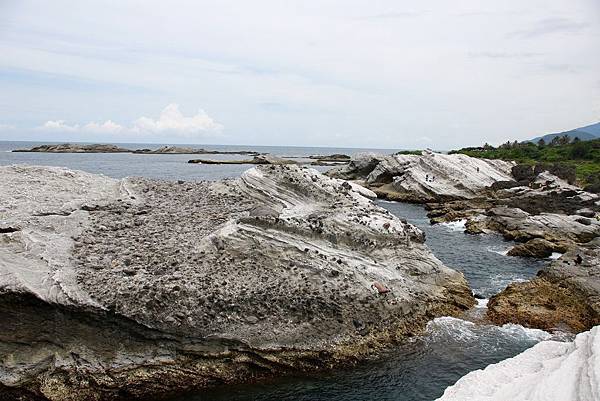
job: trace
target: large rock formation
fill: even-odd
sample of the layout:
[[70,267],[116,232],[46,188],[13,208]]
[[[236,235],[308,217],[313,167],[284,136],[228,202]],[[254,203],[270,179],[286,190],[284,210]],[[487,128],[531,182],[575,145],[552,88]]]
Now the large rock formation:
[[194,159],[188,160],[188,163],[201,164],[243,164],[266,165],[277,165],[294,164],[298,164],[296,161],[284,158],[274,156],[267,154],[263,154],[252,157],[252,159],[234,160],[227,160],[205,159]]
[[600,357],[600,328],[595,326],[592,330],[579,334],[573,342],[544,341],[514,357],[489,366],[484,369],[471,372],[457,381],[453,386],[447,388],[442,396],[436,401],[504,401],[508,400],[521,401],[590,401],[600,399],[600,372],[598,368]]
[[[547,257],[555,252],[564,252],[574,245],[587,242],[600,235],[600,221],[595,217],[600,210],[600,196],[584,191],[571,183],[574,179],[572,169],[554,165],[516,165],[510,162],[474,158],[460,154],[447,155],[425,151],[421,156],[402,154],[387,156],[364,154],[356,156],[348,165],[332,169],[327,174],[334,177],[354,180],[362,183],[382,197],[395,200],[426,203],[432,223],[466,220],[466,232],[473,233],[499,232],[509,239],[527,243],[516,247],[508,254],[516,256]],[[560,178],[546,169],[565,178]]]
[[79,144],[66,143],[62,144],[55,144],[35,146],[29,149],[17,149],[12,152],[31,152],[54,153],[126,153],[131,152],[131,150],[119,147],[115,145],[107,144]]
[[374,196],[369,190],[295,166],[264,166],[248,170],[240,179],[217,182],[171,182],[141,179],[119,180],[57,168],[12,166],[0,168],[3,180],[0,197],[0,391],[4,399],[32,399],[62,401],[132,399],[171,394],[221,383],[239,382],[277,374],[327,367],[364,357],[381,346],[419,332],[430,318],[443,315],[455,315],[475,303],[462,275],[442,265],[425,246],[422,232],[410,224],[405,224],[363,196]]
[[201,148],[196,148],[175,146],[165,145],[153,150],[151,149],[138,149],[132,152],[138,154],[229,154],[252,155],[259,155],[259,153],[254,151],[226,151],[208,150]]
[[520,179],[516,186],[493,185],[480,193],[480,199],[458,200],[441,203],[431,203],[426,206],[429,210],[428,215],[434,223],[466,219],[466,232],[474,234],[492,232],[498,232],[507,239],[522,242],[509,251],[509,255],[516,256],[547,257],[556,251],[562,253],[578,244],[586,243],[600,236],[600,222],[596,216],[600,210],[600,196],[589,193],[546,171],[535,173],[529,168],[528,181],[523,181],[524,173],[518,169],[513,169],[513,173]]
[[504,291],[489,299],[487,316],[496,323],[501,324],[509,322],[521,324],[525,326],[549,330],[565,330],[580,332],[600,324],[600,237],[590,242],[574,248],[546,268],[540,271],[537,277],[530,281],[510,284]]
[[482,190],[496,182],[510,180],[513,163],[497,160],[479,159],[460,154],[451,155],[424,151],[422,155],[398,154],[391,156],[381,156],[366,154],[358,155],[348,165],[330,170],[327,175],[345,179],[364,180],[367,186],[379,195],[388,199],[423,203],[437,201],[444,201],[456,199],[470,199],[479,196]]
[[255,151],[244,151],[208,150],[201,148],[197,148],[174,146],[168,145],[162,146],[156,149],[141,149],[133,150],[120,147],[110,144],[81,144],[65,143],[63,144],[49,144],[37,146],[27,149],[16,149],[11,152],[26,152],[49,153],[124,153],[147,154],[235,154],[256,156],[260,154]]

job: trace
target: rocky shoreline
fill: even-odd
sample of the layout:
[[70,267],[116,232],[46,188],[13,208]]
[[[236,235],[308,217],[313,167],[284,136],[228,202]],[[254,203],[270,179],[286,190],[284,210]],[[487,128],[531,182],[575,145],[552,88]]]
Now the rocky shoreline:
[[507,239],[518,243],[508,252],[509,256],[546,258],[554,254],[565,254],[557,262],[540,272],[540,276],[530,282],[513,284],[489,301],[488,318],[499,324],[511,322],[534,328],[580,332],[598,324],[598,301],[600,277],[596,270],[600,237],[600,196],[583,190],[574,184],[575,176],[567,169],[549,165],[528,166],[494,160],[476,159],[462,154],[444,155],[427,151],[420,155],[401,155],[385,156],[369,154],[356,156],[348,165],[330,170],[327,174],[333,177],[348,179],[361,183],[386,199],[407,201],[424,204],[432,223],[464,221],[466,233],[475,234],[497,232]]
[[443,265],[427,248],[423,232],[374,204],[369,198],[378,196],[424,204],[432,223],[464,221],[467,234],[498,233],[518,243],[509,251],[509,256],[544,258],[554,253],[565,253],[531,280],[512,284],[489,300],[486,318],[497,324],[513,323],[549,331],[584,332],[600,323],[600,196],[580,190],[566,172],[555,169],[426,152],[421,155],[360,155],[325,174],[265,155],[255,156],[263,165],[248,170],[238,179],[209,182],[166,181],[137,178],[115,179],[61,168],[26,166],[0,167],[4,180],[0,198],[0,317],[5,324],[0,340],[0,380],[0,392],[8,399],[66,401],[131,399],[168,396],[222,384],[250,382],[274,376],[333,368],[363,360],[384,348],[421,333],[428,321],[438,316],[458,316],[476,303],[463,275]]
[[214,182],[172,182],[144,179],[119,180],[61,168],[22,166],[0,167],[4,180],[0,198],[0,319],[6,323],[0,336],[0,373],[1,390],[9,399],[68,400],[117,400],[170,395],[224,383],[251,381],[270,376],[327,368],[363,359],[389,344],[420,333],[428,321],[437,316],[457,315],[475,303],[464,277],[435,258],[424,243],[422,232],[371,203],[372,192],[359,186],[324,176],[313,170],[291,165],[251,168],[239,179]]

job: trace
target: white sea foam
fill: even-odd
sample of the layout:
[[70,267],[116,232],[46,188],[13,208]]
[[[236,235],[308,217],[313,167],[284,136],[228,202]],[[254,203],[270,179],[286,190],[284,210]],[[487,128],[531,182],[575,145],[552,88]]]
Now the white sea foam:
[[527,328],[517,324],[508,323],[498,328],[504,333],[511,336],[517,338],[526,338],[534,340],[541,341],[549,340],[553,338],[552,334],[542,330],[538,329]]
[[450,222],[439,223],[443,226],[453,231],[461,231],[461,232],[465,230],[465,225],[467,221],[466,219],[461,219],[463,220],[459,220]]
[[549,259],[555,260],[560,258],[563,254],[562,253],[554,252],[549,256]]
[[[455,341],[463,342],[472,341],[478,338],[499,338],[497,337],[509,338],[516,341],[543,341],[556,338],[552,334],[542,330],[526,328],[520,325],[508,323],[502,326],[498,326],[485,324],[480,324],[453,317],[441,317],[435,319],[428,323],[426,330],[430,340],[434,341],[443,338],[451,338]],[[479,301],[485,301],[486,306],[488,299]]]
[[477,299],[477,306],[476,304],[475,308],[487,308],[487,307],[489,300],[489,299],[485,298],[487,299]]
[[496,253],[503,256],[507,256],[508,253],[511,248],[509,247],[491,246],[486,249],[490,252]]

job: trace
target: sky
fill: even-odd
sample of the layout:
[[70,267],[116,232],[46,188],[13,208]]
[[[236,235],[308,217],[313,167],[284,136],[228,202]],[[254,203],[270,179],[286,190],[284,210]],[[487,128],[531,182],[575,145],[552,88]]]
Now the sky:
[[563,131],[600,121],[600,0],[432,0],[419,2],[403,0],[305,0],[125,1],[0,0],[0,140],[166,143],[352,147],[410,149],[447,149],[531,138],[546,133]]

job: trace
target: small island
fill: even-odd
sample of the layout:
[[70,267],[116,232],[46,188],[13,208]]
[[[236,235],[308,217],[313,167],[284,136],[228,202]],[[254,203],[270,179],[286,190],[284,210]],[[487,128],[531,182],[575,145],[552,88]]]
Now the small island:
[[166,155],[181,154],[231,154],[250,155],[255,156],[260,154],[255,151],[249,151],[245,150],[235,151],[208,150],[201,148],[196,148],[173,146],[163,146],[156,149],[139,149],[133,150],[116,146],[112,144],[84,144],[65,143],[61,144],[48,144],[37,146],[27,149],[16,149],[11,151],[24,153],[29,152],[36,153],[122,153],[145,154],[162,154]]

